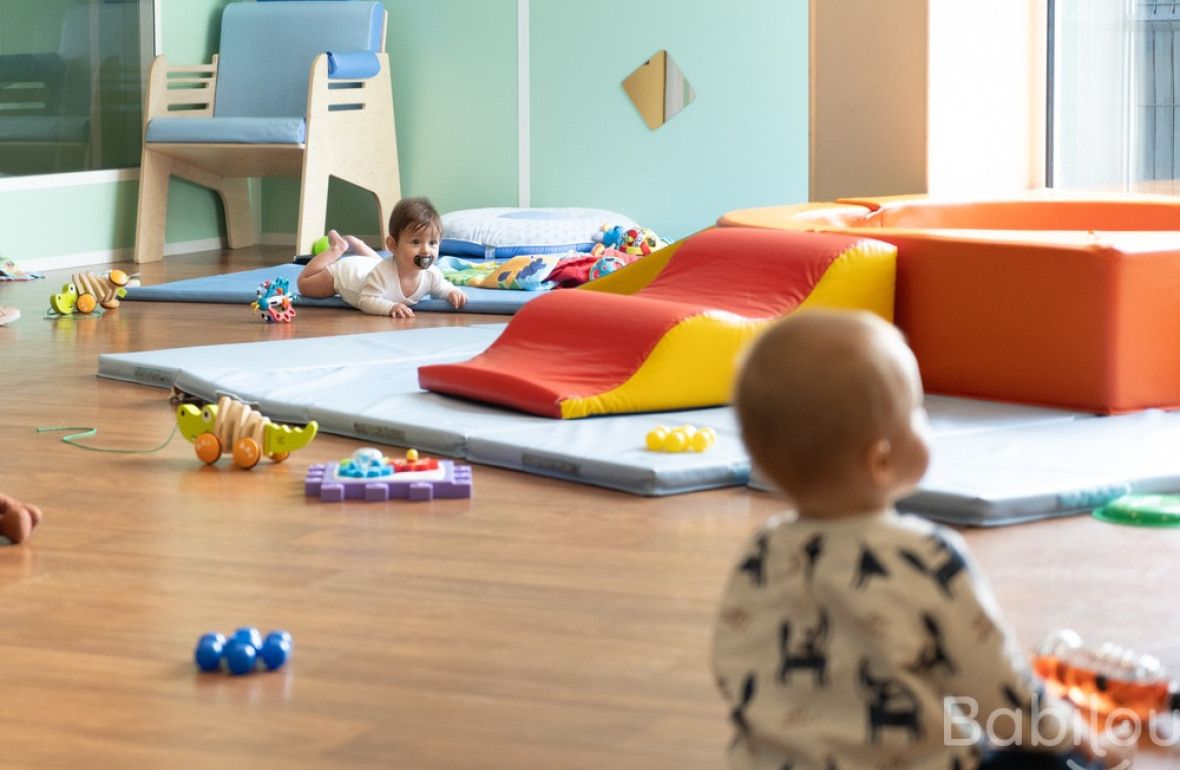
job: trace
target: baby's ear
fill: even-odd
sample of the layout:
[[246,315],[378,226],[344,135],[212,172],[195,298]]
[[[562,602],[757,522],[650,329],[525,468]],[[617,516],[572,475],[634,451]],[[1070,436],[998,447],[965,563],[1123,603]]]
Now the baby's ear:
[[385,240],[386,249],[391,252],[395,251],[397,242],[393,235],[388,235]]
[[879,438],[871,443],[867,449],[864,456],[865,467],[874,484],[879,487],[885,487],[892,483],[893,475],[892,443],[886,438]]

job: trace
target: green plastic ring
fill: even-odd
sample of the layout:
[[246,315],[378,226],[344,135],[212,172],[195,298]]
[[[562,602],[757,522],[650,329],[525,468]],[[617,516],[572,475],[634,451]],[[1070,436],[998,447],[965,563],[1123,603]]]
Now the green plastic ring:
[[1152,527],[1180,527],[1180,495],[1128,495],[1116,499],[1094,510],[1093,517],[1104,522],[1133,526]]

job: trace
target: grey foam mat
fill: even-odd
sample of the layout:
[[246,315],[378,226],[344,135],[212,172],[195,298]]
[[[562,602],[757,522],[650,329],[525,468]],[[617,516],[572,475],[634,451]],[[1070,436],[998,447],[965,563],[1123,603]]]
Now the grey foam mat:
[[[153,285],[128,287],[126,299],[133,301],[174,301],[248,305],[256,299],[256,291],[262,282],[284,277],[293,288],[303,267],[293,263],[284,263],[277,266],[203,277]],[[468,295],[468,304],[463,308],[464,313],[514,314],[524,303],[545,292],[535,292],[464,287],[463,291]],[[296,310],[301,307],[334,307],[352,309],[338,296],[325,299],[299,297],[295,304]],[[415,311],[455,312],[445,300],[428,298],[413,306]]]
[[[173,385],[208,400],[227,393],[256,405],[274,420],[295,422],[318,421],[321,430],[370,442],[407,446],[477,462],[646,495],[664,495],[747,483],[748,465],[728,409],[706,409],[654,415],[630,415],[574,421],[553,420],[421,391],[417,386],[418,365],[464,360],[485,349],[501,331],[503,324],[465,327],[442,327],[376,333],[102,355],[99,360],[99,376],[165,387]],[[658,424],[689,424],[714,427],[720,437],[714,447],[703,453],[664,454],[645,450],[646,432]]]
[[[485,349],[503,329],[501,323],[101,355],[99,375],[161,387],[176,386],[209,400],[225,392],[256,404],[275,420],[298,422],[316,419],[324,431],[371,443],[404,446],[551,477],[649,495],[665,495],[742,484],[765,488],[755,472],[753,480],[731,409],[721,408],[560,421],[529,415],[418,390],[418,365],[464,360]],[[931,396],[926,400],[934,435],[933,464],[918,490],[900,504],[903,509],[953,523],[991,526],[1083,512],[1123,492],[1180,492],[1180,413],[1154,412],[1108,417],[1044,408]],[[719,433],[716,445],[705,453],[668,454],[648,452],[644,447],[645,433],[656,424],[711,426]]]

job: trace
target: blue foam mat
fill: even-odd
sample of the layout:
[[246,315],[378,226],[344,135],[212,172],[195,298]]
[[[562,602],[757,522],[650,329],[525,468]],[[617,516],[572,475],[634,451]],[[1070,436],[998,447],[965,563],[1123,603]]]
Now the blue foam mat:
[[[155,285],[128,287],[126,299],[133,301],[170,301],[233,304],[249,304],[255,300],[258,287],[264,281],[284,277],[294,288],[303,266],[292,263],[283,263],[278,266],[184,280]],[[462,312],[507,315],[513,314],[525,303],[543,292],[486,289],[473,287],[462,287],[469,299]],[[299,297],[295,307],[327,307],[352,308],[338,296],[325,299]],[[426,298],[414,306],[415,311],[436,311],[455,312],[444,299]]]
[[[646,495],[663,495],[745,484],[768,487],[750,468],[731,409],[721,408],[560,421],[529,415],[422,391],[416,386],[419,365],[465,360],[485,349],[505,327],[501,323],[101,355],[99,376],[163,387],[175,386],[211,401],[224,392],[254,403],[274,420],[294,422],[319,421],[321,430],[371,443],[413,447],[481,463]],[[932,467],[918,490],[898,507],[957,524],[991,526],[1083,512],[1122,493],[1180,492],[1180,413],[1160,412],[1104,417],[1060,410],[932,396],[926,400],[934,436]],[[659,423],[711,426],[719,433],[716,445],[704,453],[665,454],[645,451],[645,433]]]

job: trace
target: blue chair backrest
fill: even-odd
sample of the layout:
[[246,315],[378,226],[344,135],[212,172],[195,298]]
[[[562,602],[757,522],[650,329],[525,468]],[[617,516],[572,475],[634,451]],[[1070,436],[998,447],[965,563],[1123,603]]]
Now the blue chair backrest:
[[239,2],[228,5],[223,12],[214,113],[215,117],[304,117],[307,105],[307,76],[315,56],[328,51],[340,52],[363,51],[380,52],[385,11],[382,2],[322,0],[286,0],[273,2]]

